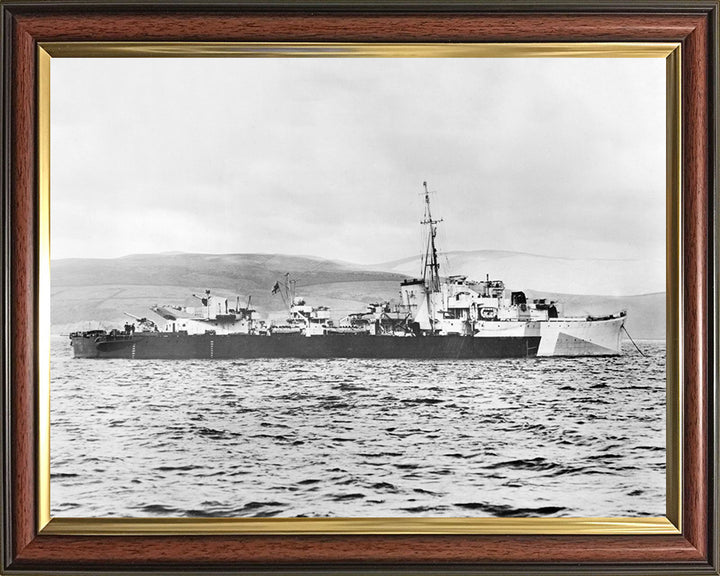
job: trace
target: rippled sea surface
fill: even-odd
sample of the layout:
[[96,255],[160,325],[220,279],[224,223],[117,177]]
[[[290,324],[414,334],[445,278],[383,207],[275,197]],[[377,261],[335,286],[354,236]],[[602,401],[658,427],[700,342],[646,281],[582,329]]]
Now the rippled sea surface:
[[665,511],[665,343],[640,342],[645,358],[627,344],[618,358],[477,360],[473,361],[321,360],[73,360],[67,338],[55,337],[52,344],[51,376],[51,509],[54,516],[206,517],[210,516],[355,517],[384,516],[663,516]]

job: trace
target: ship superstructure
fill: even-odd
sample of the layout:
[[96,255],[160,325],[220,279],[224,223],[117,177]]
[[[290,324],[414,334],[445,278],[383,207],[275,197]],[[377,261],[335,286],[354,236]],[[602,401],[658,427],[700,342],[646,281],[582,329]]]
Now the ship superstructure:
[[528,336],[541,336],[537,356],[573,356],[618,355],[621,351],[621,333],[626,317],[626,311],[604,316],[561,317],[557,302],[538,299],[529,302],[524,292],[507,290],[503,281],[492,279],[488,275],[484,281],[469,280],[467,276],[458,275],[441,278],[436,242],[437,225],[442,219],[433,219],[430,206],[430,194],[424,181],[425,214],[422,224],[428,226],[427,243],[422,261],[422,277],[402,281],[400,292],[401,308],[408,313],[408,320],[415,330],[425,334],[473,336],[479,338],[495,337],[499,335]]
[[238,296],[233,307],[228,298],[212,295],[210,290],[206,290],[203,295],[192,294],[200,302],[200,306],[189,307],[168,305],[153,305],[150,310],[164,320],[157,329],[162,332],[182,333],[190,335],[205,334],[211,332],[215,334],[232,334],[236,333],[253,334],[265,329],[265,323],[260,321],[257,311],[250,307],[251,299],[249,298],[246,306],[242,307]]

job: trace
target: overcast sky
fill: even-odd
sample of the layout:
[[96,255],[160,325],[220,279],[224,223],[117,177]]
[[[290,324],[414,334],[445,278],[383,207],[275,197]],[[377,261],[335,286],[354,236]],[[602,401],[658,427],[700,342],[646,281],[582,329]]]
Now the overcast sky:
[[54,58],[51,71],[52,258],[103,257],[170,251],[217,253],[265,252],[310,255],[367,264],[408,257],[420,253],[421,183],[428,180],[436,215],[444,217],[440,238],[442,250],[500,249],[563,257],[655,260],[662,266],[665,248],[665,64],[663,59],[364,59],[356,58],[86,59]]

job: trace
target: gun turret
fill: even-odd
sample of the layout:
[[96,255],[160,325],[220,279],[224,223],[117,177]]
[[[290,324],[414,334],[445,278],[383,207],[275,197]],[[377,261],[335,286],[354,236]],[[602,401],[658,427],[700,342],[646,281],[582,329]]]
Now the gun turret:
[[158,329],[156,324],[151,320],[145,317],[139,317],[128,312],[124,312],[124,314],[136,320],[141,328],[146,331],[157,331]]

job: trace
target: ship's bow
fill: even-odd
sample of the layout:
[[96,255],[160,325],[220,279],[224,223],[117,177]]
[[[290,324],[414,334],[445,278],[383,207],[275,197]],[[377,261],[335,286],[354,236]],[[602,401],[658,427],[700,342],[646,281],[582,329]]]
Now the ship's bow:
[[626,317],[622,314],[604,319],[570,320],[561,319],[542,323],[540,345],[537,356],[612,356],[621,354],[621,333]]

